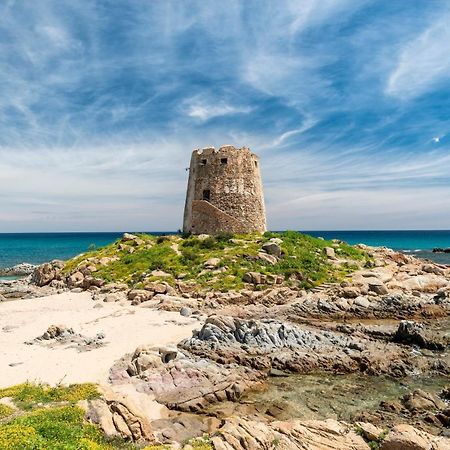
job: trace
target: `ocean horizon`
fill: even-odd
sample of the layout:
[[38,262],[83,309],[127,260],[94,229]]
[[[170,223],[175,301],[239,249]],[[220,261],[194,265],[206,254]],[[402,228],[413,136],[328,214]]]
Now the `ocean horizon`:
[[[10,267],[23,262],[34,264],[40,264],[55,259],[69,259],[90,249],[101,247],[110,243],[121,237],[124,232],[57,232],[41,233],[0,233],[0,268]],[[360,243],[372,246],[384,246],[415,255],[419,257],[431,259],[439,263],[450,264],[450,254],[442,254],[432,253],[432,249],[437,247],[446,248],[450,247],[450,230],[304,230],[300,232],[327,239],[339,239],[353,245]],[[147,233],[157,235],[172,234],[176,231],[144,231],[140,233]]]

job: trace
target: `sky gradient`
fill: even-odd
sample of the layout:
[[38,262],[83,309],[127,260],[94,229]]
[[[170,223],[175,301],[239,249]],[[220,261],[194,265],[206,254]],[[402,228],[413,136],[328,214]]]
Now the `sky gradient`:
[[260,156],[269,228],[314,230],[353,229],[450,229],[450,2],[437,0],[296,0],[195,1],[143,0],[5,0],[0,7],[0,232],[41,231],[80,231],[175,230],[181,227],[190,153],[195,148],[228,144],[249,147]]

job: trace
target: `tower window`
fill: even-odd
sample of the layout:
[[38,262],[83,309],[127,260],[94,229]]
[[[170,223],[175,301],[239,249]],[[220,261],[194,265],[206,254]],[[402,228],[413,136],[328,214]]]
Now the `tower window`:
[[205,159],[201,159],[200,164],[201,165],[203,166],[207,164],[207,160]]
[[221,158],[221,163],[222,165],[226,165],[228,161],[228,159],[226,158]]
[[203,200],[209,201],[210,199],[210,190],[203,190]]
[[255,163],[255,167],[258,167],[258,161],[255,160],[254,163]]

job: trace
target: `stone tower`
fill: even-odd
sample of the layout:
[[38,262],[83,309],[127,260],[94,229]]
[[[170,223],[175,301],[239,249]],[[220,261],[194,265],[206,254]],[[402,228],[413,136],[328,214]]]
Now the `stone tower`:
[[238,149],[229,145],[218,148],[210,147],[194,151],[191,158],[184,216],[183,231],[198,234],[216,234],[220,232],[242,233],[266,231],[265,209],[258,157],[246,147]]

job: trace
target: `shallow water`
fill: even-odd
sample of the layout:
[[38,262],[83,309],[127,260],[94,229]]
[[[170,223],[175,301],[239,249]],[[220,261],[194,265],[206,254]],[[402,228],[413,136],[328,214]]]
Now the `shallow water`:
[[258,410],[269,409],[273,406],[282,411],[283,419],[291,418],[316,419],[334,418],[341,420],[352,420],[356,414],[365,411],[375,410],[379,405],[381,401],[392,401],[397,400],[407,393],[419,388],[432,393],[439,393],[444,386],[448,385],[449,381],[446,377],[430,377],[410,378],[399,380],[393,379],[383,376],[367,376],[359,374],[341,375],[322,374],[324,375],[293,375],[283,378],[270,378],[267,389],[261,392],[252,393],[244,397],[241,402],[253,404]]
[[24,277],[18,276],[0,276],[0,282],[5,281],[9,281],[18,280]]

